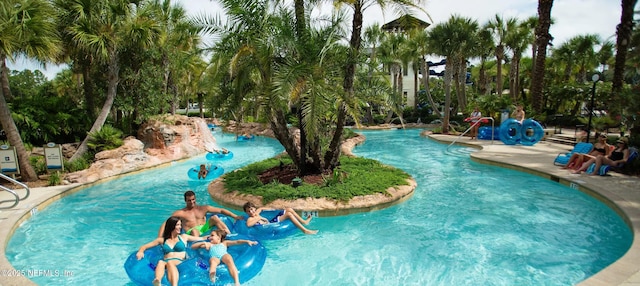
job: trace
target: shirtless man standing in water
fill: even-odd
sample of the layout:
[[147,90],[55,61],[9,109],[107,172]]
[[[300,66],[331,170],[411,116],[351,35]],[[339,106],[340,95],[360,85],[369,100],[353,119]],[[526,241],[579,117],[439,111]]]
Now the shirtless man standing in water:
[[[243,216],[238,216],[226,209],[222,208],[218,208],[208,205],[197,205],[194,191],[188,190],[184,195],[186,206],[182,209],[176,211],[171,215],[178,217],[182,220],[183,228],[187,234],[194,236],[200,236],[204,233],[213,228],[214,226],[224,231],[228,234],[230,231],[223,221],[215,215],[212,215],[207,222],[206,217],[207,213],[223,214],[238,220],[243,219]],[[164,228],[164,222],[160,229],[159,236],[162,236],[162,232]]]

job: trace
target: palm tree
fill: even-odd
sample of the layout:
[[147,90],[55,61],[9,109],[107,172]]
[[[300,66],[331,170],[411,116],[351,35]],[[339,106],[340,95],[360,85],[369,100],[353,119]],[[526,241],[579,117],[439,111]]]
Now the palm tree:
[[[100,130],[105,122],[111,110],[116,96],[120,69],[120,51],[125,44],[138,43],[142,46],[152,45],[154,23],[148,18],[134,19],[132,10],[138,1],[134,0],[100,0],[98,1],[90,1],[90,7],[76,5],[74,25],[69,30],[77,44],[93,54],[97,60],[107,66],[107,92],[106,99],[88,134],[94,133]],[[70,161],[76,160],[84,155],[88,151],[87,143],[90,135],[87,135],[78,148],[75,154],[71,157]]]
[[[378,50],[383,40],[386,35],[382,30],[378,23],[374,23],[374,24],[366,28],[364,35],[365,44],[370,50],[367,63],[368,69],[366,84],[368,86],[373,86],[374,82],[377,78],[377,73],[379,65]],[[373,123],[374,120],[373,115],[373,102],[366,100],[366,112],[365,116],[368,123]],[[371,91],[374,95],[376,94],[376,90],[366,90]],[[378,97],[376,96],[370,96],[373,99]]]
[[410,35],[410,40],[412,44],[419,56],[420,69],[422,74],[422,83],[424,87],[426,97],[432,110],[433,114],[440,115],[441,113],[432,96],[430,90],[430,68],[428,63],[426,60],[426,55],[431,54],[432,50],[429,44],[429,36],[426,30],[421,29],[413,31]]
[[[351,27],[351,34],[349,42],[349,48],[347,56],[348,60],[344,66],[344,78],[342,86],[345,98],[349,99],[354,97],[354,81],[356,72],[357,60],[359,57],[361,46],[364,11],[375,3],[384,11],[389,6],[397,11],[404,11],[406,15],[413,9],[418,8],[424,1],[418,0],[339,0],[334,2],[335,6],[346,5],[352,9],[353,13]],[[340,152],[339,147],[342,140],[342,134],[346,120],[347,110],[347,106],[343,103],[338,110],[336,128],[325,157],[325,162],[330,166],[335,166],[338,164]]]
[[48,0],[5,0],[0,3],[0,50],[0,119],[2,126],[6,133],[9,143],[16,148],[21,175],[23,181],[36,181],[38,177],[29,160],[29,156],[25,148],[10,111],[7,100],[12,98],[9,86],[8,71],[6,64],[6,59],[13,59],[17,54],[42,61],[53,59],[58,52],[58,38],[55,29],[53,10]]
[[429,45],[433,48],[433,52],[439,55],[446,57],[446,64],[444,77],[445,91],[445,104],[443,108],[444,116],[442,129],[444,134],[447,134],[449,130],[451,99],[451,81],[455,72],[461,71],[461,66],[466,65],[467,54],[470,50],[471,45],[475,44],[475,34],[477,33],[478,25],[476,21],[458,16],[452,16],[446,23],[439,24],[432,28],[429,34]]
[[[392,98],[397,102],[402,102],[397,98],[402,98],[403,86],[403,70],[406,62],[406,58],[403,54],[403,48],[407,40],[404,34],[400,33],[395,33],[391,34],[387,34],[380,47],[380,56],[384,64],[389,67],[391,72],[392,84]],[[390,110],[384,123],[389,123],[394,112]]]
[[538,0],[538,25],[535,30],[537,51],[531,87],[532,105],[535,112],[542,112],[543,100],[542,90],[545,71],[545,66],[547,47],[552,38],[552,37],[549,33],[549,28],[551,24],[551,11],[553,3],[553,0]]
[[[620,24],[618,24],[616,34],[617,34],[616,47],[617,48],[616,57],[614,68],[614,74],[612,84],[612,89],[613,103],[620,103],[618,109],[622,105],[620,101],[621,97],[620,94],[622,91],[626,58],[633,28],[633,21],[634,9],[638,1],[639,0],[621,0],[622,10]],[[615,108],[611,110],[615,114],[619,114],[620,110]]]
[[[159,33],[155,47],[159,49],[161,54],[161,68],[163,72],[163,93],[167,95],[173,94],[171,104],[171,112],[173,115],[178,107],[179,96],[177,96],[178,90],[175,85],[179,84],[178,79],[180,75],[194,60],[197,61],[201,54],[198,46],[200,43],[199,29],[186,17],[186,12],[184,8],[178,4],[172,4],[172,0],[153,0],[147,5],[143,6],[144,10],[139,13],[154,20],[157,22]],[[202,101],[199,106],[202,107]]]
[[513,102],[516,103],[518,99],[518,95],[520,90],[520,61],[522,57],[522,54],[529,44],[529,40],[532,34],[525,22],[512,21],[508,22],[509,30],[510,31],[506,37],[505,44],[511,51],[512,55],[509,73],[510,92]]
[[598,64],[595,51],[594,46],[600,43],[600,37],[594,34],[588,34],[586,35],[580,35],[570,39],[570,41],[574,47],[574,51],[579,68],[578,73],[576,78],[578,83],[583,83],[587,81],[587,70],[593,70]]
[[493,42],[491,31],[485,27],[479,30],[477,36],[477,42],[475,48],[477,52],[476,54],[480,59],[480,64],[477,89],[480,94],[488,95],[491,91],[491,83],[487,74],[487,63],[490,56],[494,54],[495,46]]
[[504,42],[509,32],[509,23],[517,20],[513,18],[509,19],[505,22],[503,18],[500,15],[496,14],[494,18],[487,23],[486,27],[492,31],[495,42],[495,51],[497,72],[496,83],[496,92],[498,95],[502,95],[503,86],[502,69],[502,64],[505,54],[505,44]]

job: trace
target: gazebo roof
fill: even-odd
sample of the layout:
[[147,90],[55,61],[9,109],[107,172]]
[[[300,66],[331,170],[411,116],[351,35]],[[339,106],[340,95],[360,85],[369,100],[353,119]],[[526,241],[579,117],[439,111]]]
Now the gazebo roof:
[[426,29],[431,24],[421,20],[410,15],[404,15],[392,21],[387,23],[382,26],[382,30],[389,31],[404,31],[417,28]]

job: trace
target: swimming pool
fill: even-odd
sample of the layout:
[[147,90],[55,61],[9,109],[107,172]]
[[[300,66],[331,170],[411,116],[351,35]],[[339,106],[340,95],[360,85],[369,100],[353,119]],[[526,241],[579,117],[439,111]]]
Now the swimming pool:
[[[245,285],[516,285],[573,285],[594,274],[623,255],[631,244],[631,233],[622,220],[610,209],[587,195],[559,184],[527,174],[472,162],[469,158],[470,148],[454,147],[446,153],[446,146],[419,136],[419,130],[397,130],[393,131],[364,131],[368,141],[353,150],[356,155],[372,158],[403,169],[419,182],[413,197],[403,203],[383,210],[346,216],[315,219],[309,226],[321,232],[313,236],[298,235],[280,240],[263,242],[268,252],[264,270]],[[204,159],[198,158],[166,168],[156,169],[110,181],[88,188],[52,204],[17,229],[7,248],[7,257],[16,269],[43,269],[66,270],[74,274],[70,277],[35,276],[30,278],[42,285],[131,285],[122,265],[129,254],[156,235],[160,224],[172,211],[184,205],[182,194],[188,187],[196,190],[199,203],[212,203],[206,194],[206,185],[191,185],[184,179],[186,170]],[[233,142],[229,135],[218,139],[221,145],[234,152],[234,159],[220,163],[228,171],[278,153],[283,149],[273,140],[260,138],[254,142]]]

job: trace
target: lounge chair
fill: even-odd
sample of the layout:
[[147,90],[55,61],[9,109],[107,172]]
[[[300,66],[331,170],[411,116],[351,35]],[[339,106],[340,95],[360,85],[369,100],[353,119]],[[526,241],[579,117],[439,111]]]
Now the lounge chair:
[[556,165],[565,166],[568,162],[571,157],[574,153],[586,154],[590,152],[593,148],[593,143],[579,142],[574,147],[570,152],[566,153],[561,153],[556,157],[554,161],[554,165]]
[[[629,154],[627,162],[619,166],[601,165],[599,170],[598,171],[598,175],[603,176],[607,174],[609,170],[619,170],[623,168],[625,164],[627,164],[634,160],[638,155],[638,150],[635,148],[629,148]],[[586,171],[586,173],[592,173],[594,168],[595,168],[595,163],[592,163]]]

